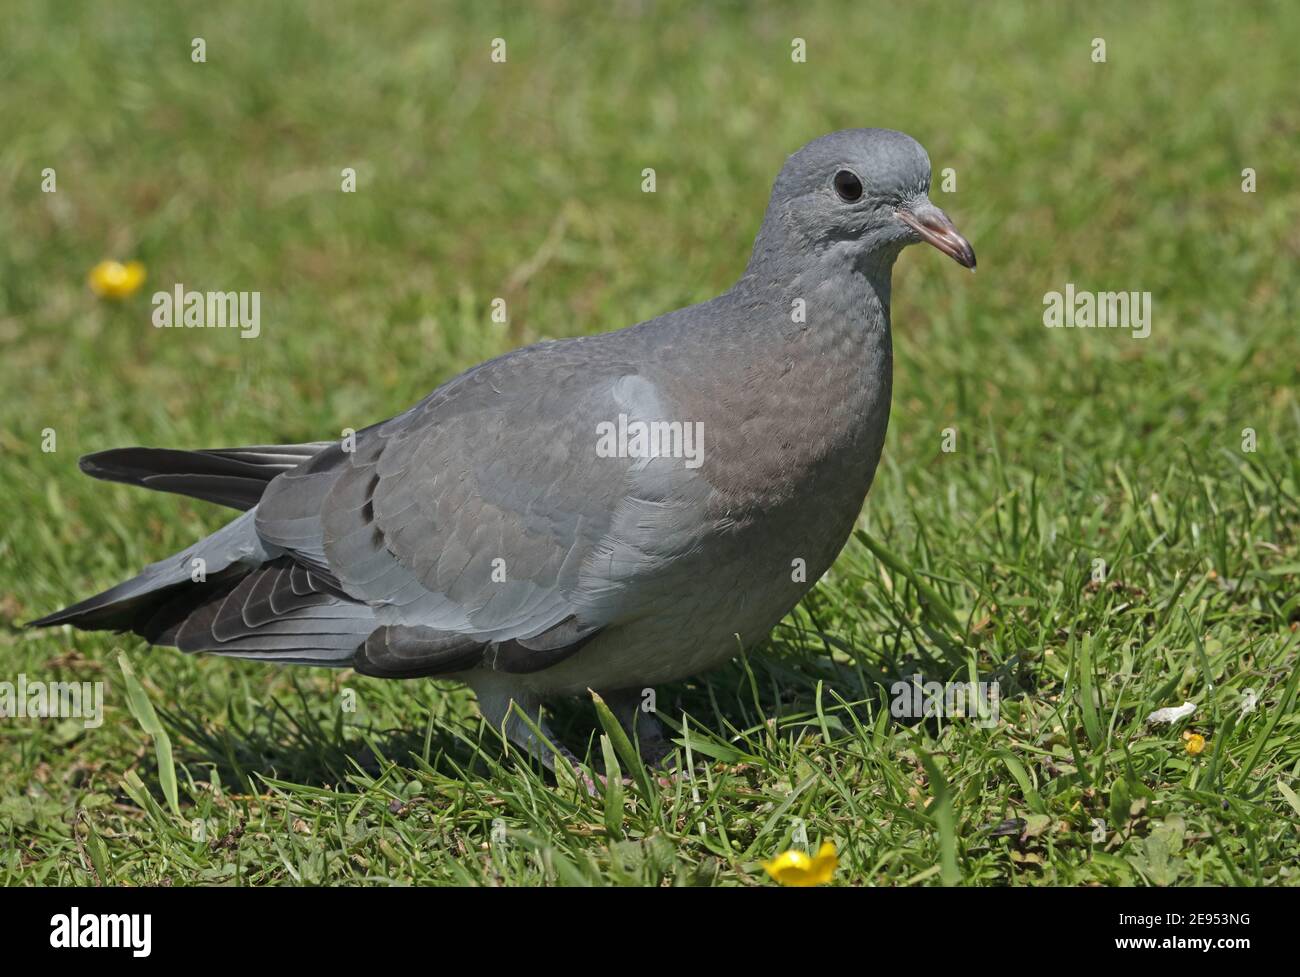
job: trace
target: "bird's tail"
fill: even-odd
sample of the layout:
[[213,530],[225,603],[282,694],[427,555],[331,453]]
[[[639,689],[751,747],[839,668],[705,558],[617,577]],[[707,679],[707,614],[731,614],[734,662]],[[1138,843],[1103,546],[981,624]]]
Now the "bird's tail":
[[39,627],[69,624],[84,630],[134,631],[150,640],[166,632],[196,608],[235,586],[244,576],[276,555],[258,537],[254,525],[255,513],[250,511],[183,551],[147,567],[136,576],[96,595],[34,621],[28,626]]
[[[230,586],[272,556],[256,534],[251,512],[182,552],[148,567],[137,576],[103,592],[32,622],[30,626],[41,627],[68,623],[86,630],[132,630],[147,637],[166,631],[176,619]],[[194,451],[137,447],[114,449],[83,456],[78,464],[91,477],[180,494],[247,511],[256,506],[270,481],[313,457],[331,443],[329,442],[200,450]]]
[[295,468],[329,446],[333,442],[315,442],[293,445],[274,445],[198,450],[186,450],[134,447],[107,450],[83,456],[79,462],[82,471],[96,478],[136,485],[155,490],[180,494],[244,510],[256,505],[270,481],[280,474]]

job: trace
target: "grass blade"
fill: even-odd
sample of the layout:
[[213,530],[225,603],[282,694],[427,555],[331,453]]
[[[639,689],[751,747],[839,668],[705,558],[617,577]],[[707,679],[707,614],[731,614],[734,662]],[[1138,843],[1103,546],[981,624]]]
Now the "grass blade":
[[154,744],[161,787],[172,813],[179,817],[183,816],[179,805],[178,786],[171,741],[167,732],[159,720],[145,689],[136,676],[125,654],[119,651],[118,660],[126,684],[128,708],[146,734],[152,738]]

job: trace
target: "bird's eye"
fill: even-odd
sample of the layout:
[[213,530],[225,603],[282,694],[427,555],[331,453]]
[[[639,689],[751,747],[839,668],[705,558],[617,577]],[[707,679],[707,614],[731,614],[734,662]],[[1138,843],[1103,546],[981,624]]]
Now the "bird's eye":
[[833,184],[835,189],[840,198],[847,202],[855,202],[863,196],[863,186],[859,178],[849,170],[840,170],[834,175]]

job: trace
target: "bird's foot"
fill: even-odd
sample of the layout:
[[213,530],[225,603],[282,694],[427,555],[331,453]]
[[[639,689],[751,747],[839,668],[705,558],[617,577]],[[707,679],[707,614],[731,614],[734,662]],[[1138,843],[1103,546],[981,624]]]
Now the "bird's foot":
[[541,761],[544,766],[555,775],[560,767],[567,766],[592,794],[596,786],[583,771],[582,764],[575,755],[556,738],[546,721],[538,698],[525,694],[510,694],[479,688],[476,691],[480,712],[487,723],[503,734],[508,742],[522,751],[524,755]]
[[[607,784],[605,775],[587,773],[580,759],[558,740],[547,723],[538,698],[527,695],[494,693],[481,688],[476,690],[480,711],[487,722],[505,735],[506,739],[526,755],[539,760],[554,774],[564,777],[559,771],[566,766],[589,793],[594,796]],[[639,695],[613,694],[608,701],[620,723],[638,745],[642,762],[654,774],[660,786],[671,786],[672,778],[666,775],[676,747],[665,736],[662,726],[652,714],[642,711]],[[632,779],[623,776],[622,783],[631,785]]]

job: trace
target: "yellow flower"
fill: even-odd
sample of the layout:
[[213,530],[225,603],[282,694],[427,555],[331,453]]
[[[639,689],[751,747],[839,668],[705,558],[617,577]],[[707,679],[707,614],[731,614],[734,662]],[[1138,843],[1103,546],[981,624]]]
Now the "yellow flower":
[[1186,752],[1192,755],[1198,755],[1202,753],[1205,747],[1206,743],[1204,736],[1198,733],[1193,733],[1186,730],[1183,734]]
[[102,261],[91,270],[88,279],[91,289],[101,297],[112,299],[122,299],[134,293],[144,281],[146,276],[144,265],[137,260],[125,264],[115,261]]
[[785,851],[770,861],[762,862],[763,867],[772,878],[782,885],[800,887],[821,885],[829,882],[838,864],[836,848],[833,842],[825,841],[814,857],[802,851],[792,850]]

